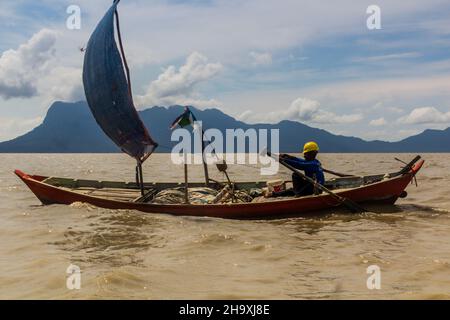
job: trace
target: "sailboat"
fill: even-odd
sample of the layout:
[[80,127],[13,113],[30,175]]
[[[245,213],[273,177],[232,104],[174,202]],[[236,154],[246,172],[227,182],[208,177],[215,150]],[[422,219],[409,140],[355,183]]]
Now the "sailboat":
[[[85,51],[83,74],[83,83],[88,104],[97,123],[111,140],[124,152],[136,160],[136,181],[130,182],[90,180],[32,175],[15,169],[15,174],[23,181],[44,205],[59,204],[69,205],[76,202],[82,202],[103,208],[136,210],[149,213],[161,213],[188,216],[202,216],[239,219],[272,218],[291,216],[308,215],[320,210],[342,206],[350,201],[355,204],[371,203],[392,205],[401,197],[406,197],[406,188],[412,182],[425,162],[418,156],[397,172],[364,176],[349,176],[334,178],[327,181],[323,187],[328,192],[302,197],[286,197],[256,201],[250,196],[242,198],[238,193],[249,195],[251,190],[259,190],[267,186],[265,181],[242,182],[231,182],[227,174],[227,181],[221,182],[209,179],[205,164],[205,183],[185,181],[184,185],[180,183],[160,183],[144,182],[142,165],[151,155],[158,146],[138,115],[133,101],[130,74],[122,42],[117,6],[121,0],[116,0],[99,22],[91,36]],[[174,190],[179,193],[184,188],[185,199],[179,203],[155,201],[158,195],[169,190]],[[212,191],[212,199],[197,202],[189,200],[189,191],[206,187]],[[217,168],[226,172],[226,165],[222,164]],[[114,38],[117,30],[118,45]],[[231,197],[220,197],[231,193]]]

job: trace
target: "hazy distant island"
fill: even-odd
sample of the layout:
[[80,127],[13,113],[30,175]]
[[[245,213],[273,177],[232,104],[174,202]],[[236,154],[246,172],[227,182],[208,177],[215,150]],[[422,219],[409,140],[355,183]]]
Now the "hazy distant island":
[[[336,135],[321,129],[313,128],[298,122],[285,120],[277,124],[249,124],[239,121],[217,109],[200,110],[193,107],[190,107],[200,121],[201,119],[205,128],[217,128],[224,133],[226,129],[241,128],[245,130],[250,128],[261,129],[280,129],[280,151],[285,152],[299,152],[299,146],[305,141],[313,140],[318,142],[322,152],[336,152],[343,153],[358,152],[362,153],[381,152],[450,152],[450,128],[443,130],[426,130],[422,133],[397,142],[373,141],[366,141],[359,138]],[[97,124],[85,102],[68,103],[64,102],[54,102],[50,108],[42,124],[29,132],[12,140],[0,143],[0,153],[111,153],[120,152],[119,148],[114,145],[103,132]],[[139,112],[141,118],[150,131],[152,137],[165,148],[158,148],[155,152],[170,152],[169,148],[176,143],[170,141],[171,132],[169,126],[175,118],[183,112],[183,106],[159,107],[155,106]]]

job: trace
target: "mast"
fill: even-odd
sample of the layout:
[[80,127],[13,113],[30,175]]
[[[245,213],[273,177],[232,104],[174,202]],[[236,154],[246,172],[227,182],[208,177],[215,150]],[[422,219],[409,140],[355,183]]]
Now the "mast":
[[188,204],[189,204],[189,189],[188,176],[188,172],[187,155],[185,150],[184,152],[184,175],[185,189],[184,187],[185,203]]
[[207,164],[205,158],[205,148],[206,148],[204,140],[204,131],[202,127],[201,135],[200,140],[201,138],[202,154],[202,164],[203,162],[205,181],[206,187],[209,187],[209,180],[210,182],[209,176]]

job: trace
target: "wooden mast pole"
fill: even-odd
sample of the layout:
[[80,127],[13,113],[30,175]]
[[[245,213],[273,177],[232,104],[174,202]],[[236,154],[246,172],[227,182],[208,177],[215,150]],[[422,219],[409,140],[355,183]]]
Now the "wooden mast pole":
[[184,154],[184,170],[185,188],[185,203],[188,204],[189,204],[189,200],[188,187],[189,187],[188,180],[188,172],[187,155],[185,151]]
[[209,187],[209,183],[210,181],[209,176],[208,169],[205,157],[205,150],[204,135],[204,131],[202,127],[201,131],[201,135],[200,140],[201,138],[202,154],[202,160],[204,169],[205,181],[206,186]]
[[141,195],[143,196],[145,192],[144,188],[143,173],[142,166],[142,162],[139,160],[137,160],[136,173],[136,184],[137,182],[139,189],[140,187]]

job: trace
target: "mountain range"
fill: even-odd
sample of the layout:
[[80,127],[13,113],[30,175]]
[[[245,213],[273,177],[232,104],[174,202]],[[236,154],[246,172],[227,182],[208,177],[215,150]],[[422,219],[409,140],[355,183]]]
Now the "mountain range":
[[[239,121],[217,109],[200,110],[190,106],[197,119],[203,121],[204,129],[211,128],[216,128],[224,133],[226,129],[242,128],[244,131],[250,128],[261,129],[280,129],[280,152],[298,152],[304,142],[312,140],[318,142],[322,152],[418,152],[450,152],[450,128],[443,130],[426,130],[419,134],[397,142],[369,141],[354,137],[336,135],[321,129],[314,128],[298,122],[285,120],[277,124],[249,124]],[[49,109],[43,123],[27,133],[14,139],[0,143],[0,153],[107,153],[120,152],[119,148],[112,143],[99,127],[85,102],[68,103],[64,102],[55,102]],[[183,112],[184,107],[180,106],[162,107],[155,106],[139,112],[141,118],[153,137],[161,146],[156,152],[170,152],[170,148],[176,143],[170,141],[171,131],[169,127],[173,120]]]

